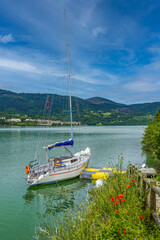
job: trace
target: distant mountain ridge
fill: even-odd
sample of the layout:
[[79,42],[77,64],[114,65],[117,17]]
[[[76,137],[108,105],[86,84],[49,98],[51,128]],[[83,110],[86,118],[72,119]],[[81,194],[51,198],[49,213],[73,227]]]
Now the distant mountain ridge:
[[95,104],[108,104],[118,106],[127,106],[124,104],[118,103],[104,98],[98,97],[94,97],[86,99],[88,101]]
[[135,109],[133,108],[135,107],[130,108],[129,105],[118,103],[104,98],[98,97],[92,97],[94,98],[85,99],[88,101],[99,106],[99,108],[100,108],[105,111],[113,111],[117,110],[119,112],[129,114],[137,114],[137,110]]
[[[108,99],[103,98],[99,97],[95,97],[87,99],[72,97],[73,112],[73,116],[75,121],[80,121],[84,124],[100,124],[104,125],[113,124],[142,124],[146,123],[148,113],[154,116],[160,107],[160,102],[138,104],[134,104],[128,105],[115,102]],[[50,100],[50,106],[52,105],[53,112],[52,119],[57,120],[66,121],[70,118],[64,113],[64,109],[69,109],[69,105],[68,96],[53,94],[27,93],[18,93],[10,91],[0,89],[0,116],[9,116],[18,114],[22,116],[25,116],[33,118],[39,118],[44,117],[44,108],[47,96],[49,96]],[[79,111],[76,111],[78,105]]]
[[155,115],[158,109],[160,109],[160,102],[144,103],[134,104],[130,104],[130,105],[118,103],[104,98],[98,97],[92,97],[94,98],[85,99],[88,101],[94,104],[100,105],[103,104],[107,104],[113,107],[114,109],[114,107],[120,112],[129,113],[133,112],[132,113],[140,114],[144,115],[149,113],[149,111],[151,115]]

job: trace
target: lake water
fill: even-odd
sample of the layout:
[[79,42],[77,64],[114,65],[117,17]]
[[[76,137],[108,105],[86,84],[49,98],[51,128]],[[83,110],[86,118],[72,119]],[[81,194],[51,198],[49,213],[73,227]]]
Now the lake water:
[[[26,177],[25,171],[25,167],[34,157],[36,153],[40,160],[45,159],[45,153],[42,147],[48,144],[63,140],[68,140],[70,137],[70,128],[66,127],[36,127],[14,128],[0,128],[0,182],[0,239],[7,240],[13,239],[20,240],[32,239],[35,234],[35,228],[41,225],[44,221],[45,217],[49,216],[51,210],[54,214],[55,218],[61,215],[63,209],[73,208],[75,203],[80,203],[86,199],[87,191],[92,185],[91,181],[81,180],[78,178],[69,181],[62,184],[54,184],[34,189],[28,189],[28,186],[25,181],[24,177]],[[111,159],[117,159],[119,154],[123,154],[124,160],[124,168],[126,167],[129,161],[133,164],[138,162],[139,166],[146,162],[146,155],[142,153],[141,146],[141,141],[145,127],[143,126],[105,126],[101,127],[74,127],[75,152],[79,150],[79,148],[84,149],[88,146],[91,150],[92,156],[89,165],[91,167],[107,167]],[[58,155],[62,148],[61,148],[50,151],[54,153]]]

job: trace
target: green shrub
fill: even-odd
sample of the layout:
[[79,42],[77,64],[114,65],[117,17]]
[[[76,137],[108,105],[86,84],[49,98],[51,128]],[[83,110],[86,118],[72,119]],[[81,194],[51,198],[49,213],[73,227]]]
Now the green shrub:
[[154,157],[158,160],[160,160],[160,110],[158,110],[155,117],[154,117],[153,121],[149,121],[143,137],[142,143],[144,151],[145,150],[151,152]]

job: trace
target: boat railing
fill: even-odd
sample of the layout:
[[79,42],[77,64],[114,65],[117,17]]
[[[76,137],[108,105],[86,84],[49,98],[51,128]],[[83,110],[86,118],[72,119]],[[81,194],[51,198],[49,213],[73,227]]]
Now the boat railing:
[[39,165],[38,161],[37,160],[37,159],[30,161],[29,165],[30,165],[31,168]]

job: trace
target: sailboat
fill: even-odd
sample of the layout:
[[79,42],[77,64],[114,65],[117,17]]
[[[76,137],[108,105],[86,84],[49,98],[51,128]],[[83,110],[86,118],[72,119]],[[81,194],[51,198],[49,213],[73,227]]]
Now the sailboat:
[[[42,164],[39,163],[37,159],[36,159],[32,161],[27,165],[25,170],[27,175],[28,175],[26,179],[28,184],[32,185],[36,185],[45,184],[55,183],[78,177],[81,173],[87,166],[91,156],[91,151],[89,147],[88,147],[83,151],[79,151],[81,152],[74,153],[73,145],[74,145],[73,135],[72,118],[72,107],[71,86],[70,73],[69,54],[69,50],[68,43],[67,34],[66,13],[65,15],[65,19],[66,39],[67,57],[68,63],[68,70],[69,92],[69,101],[70,121],[71,135],[71,139],[67,140],[68,141],[57,142],[43,147],[46,152],[46,162]],[[52,150],[56,148],[63,147],[67,148],[67,147],[71,146],[72,148],[72,152],[67,149],[70,154],[69,156],[53,157],[55,156],[51,157],[48,158],[48,151]]]

